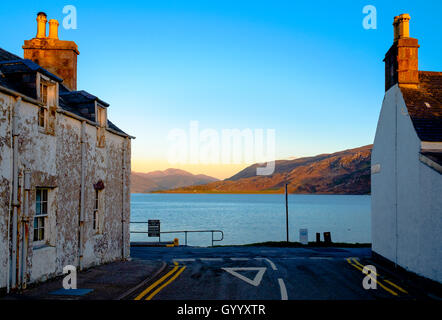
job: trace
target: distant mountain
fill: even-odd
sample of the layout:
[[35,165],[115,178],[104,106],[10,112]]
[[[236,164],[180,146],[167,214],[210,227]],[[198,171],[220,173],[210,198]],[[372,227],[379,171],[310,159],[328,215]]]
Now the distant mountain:
[[182,187],[211,183],[220,180],[209,176],[201,174],[195,175],[183,170],[171,168],[163,171],[156,171],[145,173],[131,172],[131,193],[146,193],[159,190],[165,190]]
[[337,152],[330,154],[322,154],[311,157],[298,158],[293,160],[276,160],[275,165],[275,172],[269,176],[256,176],[256,170],[257,164],[252,165],[239,172],[230,178],[223,181],[214,182],[203,185],[177,188],[165,192],[188,193],[278,193],[284,192],[285,183],[288,183],[288,192],[293,193],[347,194],[370,194],[370,173],[372,144],[361,147]]

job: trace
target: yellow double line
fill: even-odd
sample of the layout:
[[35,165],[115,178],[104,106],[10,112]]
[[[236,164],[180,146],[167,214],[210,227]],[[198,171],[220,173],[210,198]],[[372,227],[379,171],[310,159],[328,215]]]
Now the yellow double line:
[[[143,299],[146,295],[150,293],[150,295],[145,298],[145,300],[150,300],[159,292],[165,287],[175,280],[184,270],[187,266],[182,266],[181,269],[177,262],[174,262],[174,268],[169,272],[151,285],[139,294],[134,300],[139,300]],[[156,289],[151,293],[150,292],[154,289]],[[155,287],[160,286],[157,288]]]
[[[385,286],[381,281],[376,278],[381,276],[379,276],[379,274],[370,270],[370,273],[366,276],[368,276],[373,280],[382,288],[391,294],[398,297],[398,293],[391,289]],[[347,262],[358,270],[363,271],[363,270],[365,266],[360,263],[357,259],[353,258],[346,258]],[[393,287],[402,292],[406,294],[408,294],[408,292],[404,289],[390,281],[386,279],[383,281],[389,284]],[[377,277],[373,277],[372,275],[373,274]]]

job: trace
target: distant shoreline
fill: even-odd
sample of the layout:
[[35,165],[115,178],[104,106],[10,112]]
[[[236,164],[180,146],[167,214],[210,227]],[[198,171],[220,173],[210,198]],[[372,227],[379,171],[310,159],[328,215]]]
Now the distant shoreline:
[[247,244],[231,245],[216,245],[213,247],[248,247],[252,246],[261,247],[291,247],[295,248],[295,247],[299,248],[312,247],[326,247],[357,248],[361,248],[372,247],[372,243],[348,243],[336,242],[326,243],[322,241],[318,243],[316,242],[309,242],[305,245],[299,242],[273,241],[267,241],[269,242],[251,243]]
[[[284,195],[284,192],[261,192],[263,191],[257,192],[177,192],[159,191],[156,191],[152,192],[147,192],[143,193],[135,192],[130,194],[233,194],[280,194]],[[351,193],[298,193],[292,193],[288,193],[292,195],[294,194],[301,195],[350,195],[369,196],[372,194],[370,193],[365,194]]]

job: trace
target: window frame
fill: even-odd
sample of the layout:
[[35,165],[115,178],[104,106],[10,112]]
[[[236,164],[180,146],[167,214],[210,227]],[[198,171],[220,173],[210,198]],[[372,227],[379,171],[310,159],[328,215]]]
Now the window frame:
[[93,231],[97,233],[97,234],[100,233],[100,218],[99,220],[100,214],[100,190],[96,189],[93,190],[95,191],[94,198],[94,206],[92,218],[92,227]]
[[103,106],[96,102],[95,119],[95,121],[99,127],[103,128],[107,127],[107,109]]
[[[35,212],[33,222],[33,245],[39,245],[46,244],[48,240],[48,232],[49,225],[48,227],[49,207],[49,195],[50,189],[43,187],[37,187],[35,191]],[[39,236],[39,230],[42,230],[42,237]],[[40,200],[38,200],[38,194],[40,191]],[[46,205],[46,211],[43,210],[45,203]],[[41,228],[39,221],[42,221]],[[37,231],[36,228],[36,223],[37,225]]]
[[[40,105],[38,110],[37,117],[37,125],[40,132],[46,133],[50,133],[49,123],[50,111],[51,107],[58,108],[58,83],[53,81],[47,77],[41,74],[39,74],[37,82],[37,100],[43,105]],[[43,119],[43,127],[41,124],[41,119]]]
[[[46,129],[47,123],[47,108],[43,106],[39,106],[38,115],[38,125],[39,129],[43,130]],[[41,125],[41,120],[43,120],[43,125]]]

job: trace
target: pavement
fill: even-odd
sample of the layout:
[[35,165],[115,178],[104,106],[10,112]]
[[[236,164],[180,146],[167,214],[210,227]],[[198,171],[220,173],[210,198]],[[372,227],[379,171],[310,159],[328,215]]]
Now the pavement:
[[[109,263],[84,270],[77,273],[77,290],[63,290],[63,275],[42,283],[32,284],[24,290],[20,292],[10,294],[2,298],[2,300],[105,300],[118,300],[123,299],[134,290],[151,280],[166,267],[165,263],[161,261],[140,260],[132,261],[120,261]],[[57,292],[61,294],[53,294]]]
[[[373,259],[370,248],[366,247],[345,248],[331,247],[297,247],[291,248],[247,246],[206,248],[181,246],[172,248],[160,247],[131,247],[131,261],[117,262],[91,268],[78,273],[78,289],[93,289],[81,295],[52,294],[56,291],[62,289],[63,276],[30,287],[20,293],[11,294],[3,298],[9,300],[34,299],[67,300],[389,300],[423,300],[442,299],[440,284],[430,288],[426,286],[426,282],[394,269]],[[370,268],[370,272],[363,273],[364,267]]]

